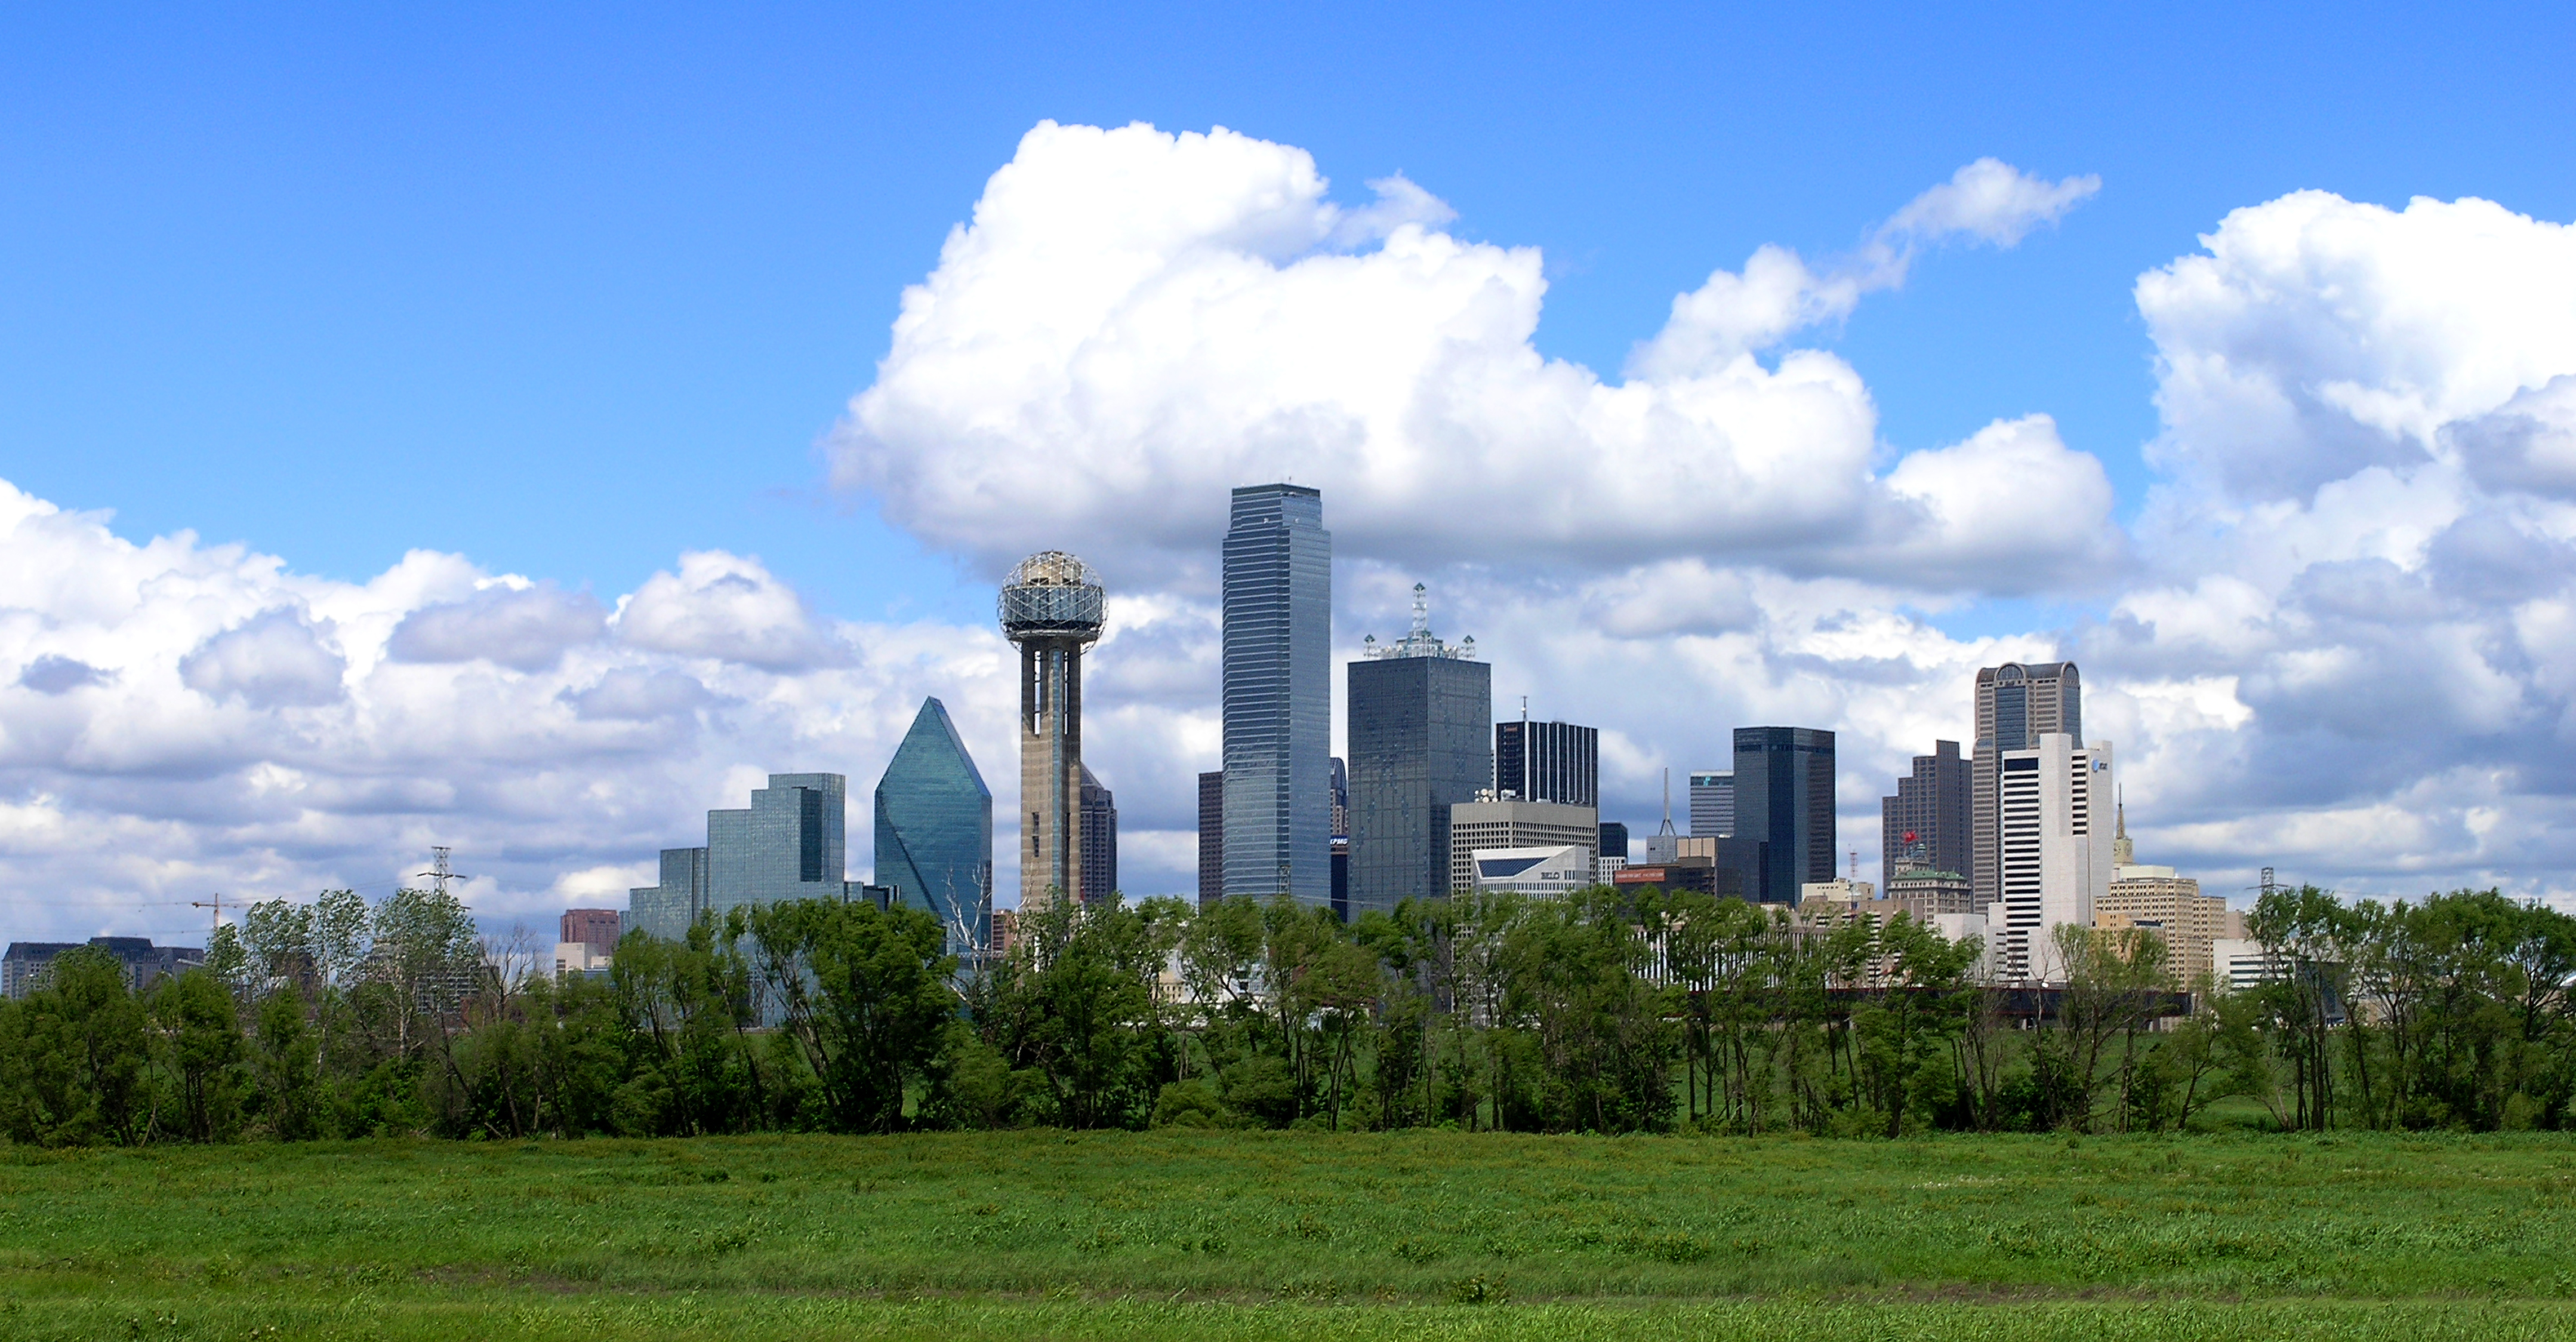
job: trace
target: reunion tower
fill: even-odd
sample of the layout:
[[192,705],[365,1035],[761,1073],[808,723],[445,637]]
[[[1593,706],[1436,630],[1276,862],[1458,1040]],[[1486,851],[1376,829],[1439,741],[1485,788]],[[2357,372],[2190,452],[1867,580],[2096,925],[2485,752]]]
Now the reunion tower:
[[1094,570],[1072,554],[1050,551],[1029,556],[1009,573],[999,593],[999,618],[1004,634],[1021,649],[1021,800],[1026,840],[1020,851],[1022,910],[1041,911],[1059,897],[1079,901],[1086,892],[1080,891],[1081,661],[1084,650],[1099,638],[1103,623],[1104,590]]

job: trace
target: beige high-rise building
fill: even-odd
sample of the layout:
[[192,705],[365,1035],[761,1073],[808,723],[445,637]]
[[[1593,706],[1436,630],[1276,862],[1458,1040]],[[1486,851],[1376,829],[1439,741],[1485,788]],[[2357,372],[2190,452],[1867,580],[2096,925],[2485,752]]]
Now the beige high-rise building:
[[1022,911],[1035,912],[1049,907],[1057,897],[1080,900],[1083,870],[1080,807],[1084,771],[1081,760],[1081,661],[1085,649],[1101,635],[1105,595],[1097,575],[1076,556],[1050,551],[1031,556],[1012,570],[999,594],[999,618],[1006,636],[1021,648],[1020,770],[1022,834],[1018,848]]
[[2093,926],[2098,930],[2146,929],[2165,943],[2170,968],[2181,985],[2187,988],[2204,975],[2216,972],[2212,950],[2217,942],[2244,937],[2244,914],[2229,908],[2224,897],[2202,895],[2196,878],[2180,877],[2171,866],[2135,864],[2133,845],[2126,834],[2124,806],[2115,805],[2114,867],[2107,893],[2096,901]]
[[1587,872],[1598,854],[1599,834],[1597,808],[1561,803],[1496,799],[1489,788],[1475,801],[1453,804],[1450,809],[1451,890],[1472,890],[1479,886],[1473,854],[1480,850],[1518,849],[1578,845],[1585,849]]
[[1975,737],[1971,770],[1971,880],[1975,900],[1980,908],[2003,897],[1998,761],[2002,753],[2036,748],[2042,735],[2061,733],[2082,741],[2080,677],[2073,662],[2027,664],[2007,663],[1978,671],[1975,689]]

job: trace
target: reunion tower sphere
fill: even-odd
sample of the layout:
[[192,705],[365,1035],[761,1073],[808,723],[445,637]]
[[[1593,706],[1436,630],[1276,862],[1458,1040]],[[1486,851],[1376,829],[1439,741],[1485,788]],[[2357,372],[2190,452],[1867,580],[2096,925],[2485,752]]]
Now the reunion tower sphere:
[[997,609],[1004,634],[1014,642],[1070,640],[1086,645],[1098,639],[1103,625],[1104,589],[1096,572],[1077,556],[1058,551],[1046,551],[1028,557],[1011,570],[1000,589]]

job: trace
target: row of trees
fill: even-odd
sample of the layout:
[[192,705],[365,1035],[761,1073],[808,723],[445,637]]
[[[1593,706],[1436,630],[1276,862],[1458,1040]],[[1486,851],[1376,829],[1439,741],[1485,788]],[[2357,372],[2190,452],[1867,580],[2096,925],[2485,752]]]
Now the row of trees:
[[2487,891],[2388,905],[2340,902],[2312,888],[2267,895],[2249,918],[2276,971],[2257,990],[2197,993],[2187,1015],[2162,944],[2147,933],[2058,929],[2070,983],[2045,998],[1978,982],[1979,947],[1903,918],[1808,927],[1773,909],[1686,892],[1592,890],[1563,900],[1462,894],[1344,923],[1288,901],[1071,905],[1025,917],[1014,953],[961,968],[928,915],[859,903],[802,902],[736,911],[673,942],[630,933],[604,978],[515,972],[526,959],[480,941],[452,898],[404,890],[373,909],[347,892],[258,906],[211,947],[208,967],[132,993],[117,960],[83,948],[57,959],[44,988],[0,1009],[0,1131],[23,1143],[298,1138],[401,1132],[478,1135],[1181,1125],[1896,1134],[1922,1130],[2170,1130],[2231,1095],[2252,1097],[2283,1127],[2557,1127],[2576,1123],[2576,920]]

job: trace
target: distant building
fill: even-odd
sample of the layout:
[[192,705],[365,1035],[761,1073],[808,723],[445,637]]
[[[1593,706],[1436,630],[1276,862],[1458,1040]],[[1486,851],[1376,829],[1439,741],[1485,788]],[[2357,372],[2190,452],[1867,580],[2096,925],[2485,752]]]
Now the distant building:
[[1918,922],[1931,925],[1937,917],[1955,915],[1977,915],[1982,925],[1983,916],[1975,901],[1971,884],[1965,875],[1955,872],[1911,867],[1882,882],[1883,896],[1892,906],[1889,912],[1910,912]]
[[1832,731],[1785,727],[1747,727],[1734,730],[1734,837],[1767,844],[1760,881],[1748,889],[1747,897],[1766,903],[1794,904],[1802,884],[1832,880],[1835,873],[1835,737]]
[[1452,856],[1449,873],[1449,889],[1466,890],[1480,886],[1474,855],[1487,850],[1535,851],[1572,845],[1584,851],[1585,886],[1589,884],[1599,831],[1597,812],[1593,807],[1547,802],[1494,799],[1489,791],[1484,798],[1451,806],[1449,830]]
[[1768,844],[1751,836],[1692,836],[1678,836],[1670,842],[1674,857],[1709,860],[1720,873],[1718,891],[1750,899],[1760,888],[1767,866]]
[[2137,864],[2125,828],[2124,806],[2116,804],[2112,873],[2105,893],[2095,902],[2093,926],[2100,930],[2145,929],[2165,943],[2169,967],[2180,984],[2187,988],[2205,974],[2225,980],[2233,973],[2231,966],[2223,972],[2214,950],[2221,941],[2240,940],[2245,936],[2244,913],[2229,908],[2225,897],[2201,895],[2197,879],[2179,876],[2173,867]]
[[1363,658],[1347,665],[1347,699],[1351,810],[1349,914],[1392,910],[1400,899],[1446,894],[1452,882],[1451,806],[1473,800],[1491,778],[1491,668],[1474,658],[1473,639],[1450,645],[1430,633],[1424,588],[1416,584],[1413,630],[1403,639],[1383,648],[1368,637]]
[[1331,535],[1323,527],[1319,490],[1282,483],[1237,488],[1232,492],[1229,528],[1223,541],[1221,681],[1224,893],[1264,899],[1284,891],[1304,904],[1323,905],[1329,902],[1331,699]]
[[566,910],[559,919],[559,941],[563,943],[577,943],[589,948],[592,953],[603,956],[612,953],[622,932],[622,919],[620,911],[612,909],[577,909]]
[[1344,760],[1334,756],[1330,761],[1330,792],[1331,798],[1330,835],[1339,841],[1348,837],[1348,810],[1349,800],[1348,777]]
[[1600,822],[1597,832],[1597,854],[1600,859],[1617,859],[1624,862],[1629,855],[1630,837],[1628,827],[1623,822]]
[[666,940],[683,940],[689,927],[709,909],[709,848],[703,847],[664,849],[660,854],[660,883],[653,887],[630,888],[629,925]]
[[2054,928],[2067,925],[2091,929],[2097,907],[2107,898],[2112,869],[2112,838],[2098,829],[2098,801],[2117,786],[2109,743],[2079,746],[2070,734],[2042,733],[2031,749],[2000,752],[1998,759],[1999,870],[2002,895],[1986,912],[1995,943],[1997,971],[2008,980],[2062,982],[2066,971],[2054,944]]
[[1112,792],[1101,784],[1086,764],[1081,772],[1080,815],[1082,854],[1081,897],[1086,904],[1113,899],[1118,891],[1117,813]]
[[1740,873],[1721,869],[1710,859],[1703,857],[1687,857],[1659,862],[1633,863],[1613,872],[1611,884],[1617,889],[1658,888],[1668,891],[1693,891],[1720,896],[1741,896]]
[[950,954],[968,955],[991,945],[994,839],[991,792],[941,700],[926,698],[874,791],[875,884],[891,890],[886,902],[929,913],[948,931]]
[[1198,895],[1200,906],[1205,907],[1224,897],[1223,833],[1223,772],[1211,771],[1198,774]]
[[1730,837],[1736,832],[1735,776],[1732,772],[1710,771],[1692,771],[1688,779],[1689,832],[1692,837]]
[[2042,734],[2059,733],[2082,740],[2080,675],[2072,662],[2026,664],[2008,663],[1978,671],[1975,686],[1976,737],[1971,764],[1971,851],[1969,873],[1980,905],[2000,899],[2002,836],[1998,827],[1999,759],[2002,753],[2035,748]]
[[1533,722],[1525,718],[1495,724],[1495,774],[1493,786],[1498,794],[1524,800],[1594,807],[1598,805],[1598,729],[1561,722]]
[[994,911],[992,915],[992,955],[1005,959],[1015,955],[1021,944],[1019,921],[1020,915],[1017,910],[1003,909]]
[[764,905],[801,899],[841,899],[854,897],[857,887],[845,879],[846,778],[841,774],[770,774],[768,788],[752,792],[749,809],[708,811],[708,843],[704,848],[661,851],[662,884],[629,890],[632,924],[656,936],[678,940],[698,916],[725,914],[735,907]]
[[45,985],[53,959],[61,954],[85,946],[104,950],[121,964],[126,987],[140,993],[161,978],[176,976],[204,964],[204,952],[201,948],[157,946],[145,937],[99,936],[79,943],[16,942],[0,953],[0,994],[10,999],[22,999]]
[[1563,845],[1477,849],[1468,856],[1469,884],[1461,889],[1561,898],[1593,885],[1592,851],[1588,843]]
[[1836,878],[1829,881],[1802,884],[1799,901],[1802,906],[1810,900],[1828,900],[1846,904],[1868,904],[1877,902],[1877,892],[1874,883],[1846,878]]
[[1913,757],[1911,776],[1898,781],[1896,794],[1882,799],[1882,880],[1890,880],[1907,869],[1920,868],[1965,873],[1973,861],[1972,823],[1973,815],[1970,761],[1961,756],[1957,741],[1936,741],[1933,755]]

